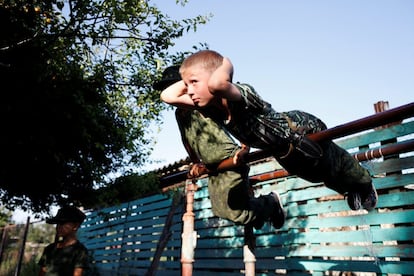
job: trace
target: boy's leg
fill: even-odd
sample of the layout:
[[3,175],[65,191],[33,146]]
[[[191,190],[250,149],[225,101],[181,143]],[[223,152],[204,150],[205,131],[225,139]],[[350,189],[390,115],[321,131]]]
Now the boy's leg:
[[255,220],[255,214],[247,209],[249,197],[248,190],[248,180],[243,176],[241,172],[235,171],[224,171],[226,172],[221,172],[214,175],[210,175],[208,179],[208,188],[213,214],[219,217],[231,220],[239,224],[245,224]]
[[276,194],[266,195],[255,198],[250,190],[247,172],[248,168],[234,171],[225,171],[209,177],[208,188],[213,212],[216,216],[230,220],[238,224],[244,225],[249,224],[253,225],[256,229],[260,229],[263,225],[265,221],[271,221],[275,228],[283,227],[285,216],[280,200]]
[[276,158],[283,167],[291,173],[311,182],[324,182],[326,186],[347,197],[348,204],[352,210],[357,210],[363,207],[368,210],[373,209],[376,205],[378,197],[369,172],[358,163],[348,152],[331,141],[327,141],[319,143],[323,151],[322,157],[318,159],[313,159],[305,156],[300,152],[295,150],[286,158]]
[[358,161],[353,158],[346,150],[340,147],[333,142],[332,141],[321,143],[324,150],[324,155],[320,162],[321,162],[321,168],[328,168],[330,173],[325,176],[324,181],[326,186],[346,196],[351,209],[356,210],[363,208],[370,210],[376,206],[378,196],[375,188],[372,183],[372,179],[367,169],[361,166]]
[[[323,154],[321,158],[313,158],[304,156],[300,151],[295,150],[285,158],[276,157],[278,160],[290,173],[295,174],[309,181],[314,182],[322,181],[330,188],[348,197],[348,203],[351,209],[359,209],[362,207],[369,210],[375,207],[377,200],[377,194],[370,175],[368,171],[359,164],[348,152],[331,141],[324,141],[318,143],[322,149]],[[292,111],[287,113],[287,119],[297,128],[291,129],[304,135],[321,131],[327,128],[325,124],[318,118],[308,113],[300,111]]]
[[260,229],[264,224],[264,223],[268,221],[272,224],[274,228],[279,229],[284,225],[286,217],[286,212],[283,208],[282,202],[277,192],[272,192],[267,195],[262,195],[256,198],[251,198],[249,202],[250,204],[250,208],[257,214],[257,218],[252,224],[256,229]]

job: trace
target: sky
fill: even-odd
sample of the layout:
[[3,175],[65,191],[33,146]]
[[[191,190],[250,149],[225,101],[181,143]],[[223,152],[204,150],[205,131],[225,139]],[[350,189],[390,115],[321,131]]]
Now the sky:
[[[206,25],[200,25],[195,33],[191,33],[176,41],[176,45],[172,50],[185,51],[200,43],[207,43],[210,49],[215,50],[230,58],[234,66],[234,80],[251,84],[262,97],[271,104],[276,111],[301,110],[314,114],[323,120],[329,128],[374,114],[373,104],[379,101],[388,101],[391,108],[414,102],[414,1],[410,0],[267,0],[246,1],[242,0],[192,0],[184,7],[175,4],[175,0],[155,0],[156,5],[173,19],[190,18],[199,15],[213,15]],[[144,168],[148,171],[158,169],[185,158],[187,155],[181,142],[173,111],[163,112],[164,122],[160,132],[155,134],[156,145],[150,158],[157,162]],[[17,211],[13,217],[17,221],[25,222],[27,215]]]
[[[199,26],[196,33],[191,33],[176,41],[175,50],[191,50],[191,45],[197,45],[201,42],[207,43],[210,49],[217,51],[231,60],[234,66],[234,75],[233,80],[251,84],[262,97],[271,104],[276,111],[301,110],[314,114],[323,120],[329,128],[375,114],[373,104],[379,101],[388,101],[390,109],[414,102],[414,0],[297,0],[287,1],[275,0],[271,1],[259,0],[254,1],[232,0],[192,0],[184,7],[175,5],[175,1],[157,0],[156,5],[172,18],[181,19],[201,15],[211,14],[212,18],[207,24]],[[150,170],[161,168],[188,156],[182,145],[173,112],[164,112],[164,122],[161,132],[156,135],[157,143],[151,158],[159,162],[146,167]]]

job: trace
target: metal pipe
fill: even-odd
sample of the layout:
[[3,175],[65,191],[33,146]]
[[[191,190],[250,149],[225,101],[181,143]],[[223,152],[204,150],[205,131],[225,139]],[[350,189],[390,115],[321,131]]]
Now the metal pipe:
[[377,148],[368,150],[364,152],[360,153],[354,155],[354,158],[359,161],[363,161],[384,157],[390,155],[403,153],[407,152],[412,151],[414,150],[414,140],[408,140],[406,141],[400,142],[396,144],[393,144],[382,147]]
[[194,194],[198,187],[194,180],[190,179],[186,181],[186,212],[183,216],[183,224],[182,243],[181,254],[182,272],[182,276],[191,276],[192,274],[194,259],[194,250],[196,246],[197,234],[194,230],[194,218],[195,216],[193,212],[194,198]]
[[[378,158],[385,157],[389,155],[404,153],[414,151],[414,140],[408,140],[399,143],[373,149],[368,150],[354,155],[354,158],[359,161],[364,161]],[[285,177],[290,175],[286,170],[282,169],[274,171],[256,175],[250,177],[250,179],[256,182],[260,182],[278,178]]]
[[291,175],[285,169],[281,169],[257,175],[255,175],[250,177],[250,179],[256,182],[260,182],[265,181],[271,179],[273,179],[285,177]]
[[307,135],[308,138],[313,140],[318,141],[337,138],[348,135],[354,134],[358,132],[376,127],[391,123],[405,119],[414,116],[414,103],[410,103],[396,108],[391,109],[381,112],[375,114],[358,120],[353,121],[319,132]]

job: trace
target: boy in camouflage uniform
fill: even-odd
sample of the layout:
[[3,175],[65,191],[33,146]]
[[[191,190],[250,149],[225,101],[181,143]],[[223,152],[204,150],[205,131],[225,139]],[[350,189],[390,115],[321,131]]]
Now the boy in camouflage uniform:
[[[177,108],[176,117],[183,143],[190,157],[194,164],[190,171],[190,176],[197,177],[205,173],[209,173],[208,182],[208,188],[213,214],[219,217],[230,220],[238,224],[246,225],[250,224],[257,229],[261,228],[265,221],[271,221],[273,226],[277,229],[283,227],[285,216],[279,197],[275,192],[255,198],[250,191],[248,173],[250,168],[241,161],[242,155],[248,153],[248,149],[243,149],[237,145],[227,132],[216,124],[211,118],[205,118],[199,111]],[[160,90],[181,79],[178,70],[180,66],[171,66],[164,71],[162,79],[153,86],[155,90]]]
[[313,133],[326,129],[325,124],[319,119],[312,115],[302,111],[276,112],[270,104],[261,99],[251,85],[232,82],[233,67],[229,59],[225,58],[215,51],[203,50],[186,58],[180,68],[182,80],[166,88],[161,94],[161,99],[165,102],[176,106],[190,108],[199,110],[203,115],[212,119],[227,130],[242,143],[252,147],[271,151],[275,157],[286,170],[312,182],[324,182],[326,186],[346,196],[351,209],[356,210],[363,208],[370,210],[376,206],[377,200],[377,194],[370,175],[349,153],[330,140],[318,142],[314,142],[306,138],[306,134]]

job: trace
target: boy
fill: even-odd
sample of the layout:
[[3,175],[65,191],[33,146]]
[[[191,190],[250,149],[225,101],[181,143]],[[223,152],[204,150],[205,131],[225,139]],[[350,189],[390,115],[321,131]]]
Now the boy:
[[360,166],[358,162],[345,150],[341,148],[331,141],[314,142],[306,138],[306,134],[317,132],[326,129],[325,124],[319,119],[312,115],[302,111],[276,112],[270,104],[261,99],[252,86],[246,84],[232,83],[233,67],[230,60],[212,50],[203,50],[191,55],[185,59],[180,68],[182,80],[171,85],[161,93],[161,99],[165,102],[179,107],[197,109],[205,116],[211,118],[217,123],[225,128],[242,143],[252,147],[269,150],[283,167],[291,173],[312,182],[324,182],[326,186],[346,196],[349,207],[353,210],[363,209],[370,210],[376,206],[378,196],[368,171]]
[[[248,148],[240,148],[227,133],[211,119],[205,117],[195,110],[177,108],[176,117],[183,143],[191,159],[194,164],[189,173],[190,177],[197,177],[209,172],[208,189],[214,215],[244,225],[251,225],[258,229],[262,227],[265,221],[270,221],[277,230],[283,226],[285,219],[285,214],[279,197],[276,192],[254,198],[250,192],[248,175],[249,167],[242,163],[243,155],[248,154]],[[162,90],[171,84],[181,80],[179,73],[179,66],[171,66],[164,71],[162,79],[152,86],[157,90]]]
[[64,276],[62,275],[79,276],[84,275],[85,270],[88,268],[89,260],[87,248],[77,239],[77,231],[86,217],[82,211],[73,206],[65,206],[58,210],[57,214],[55,217],[45,220],[49,224],[56,224],[56,231],[55,242],[51,243],[45,248],[41,257],[38,263],[41,268],[40,269],[39,276],[55,275]]

